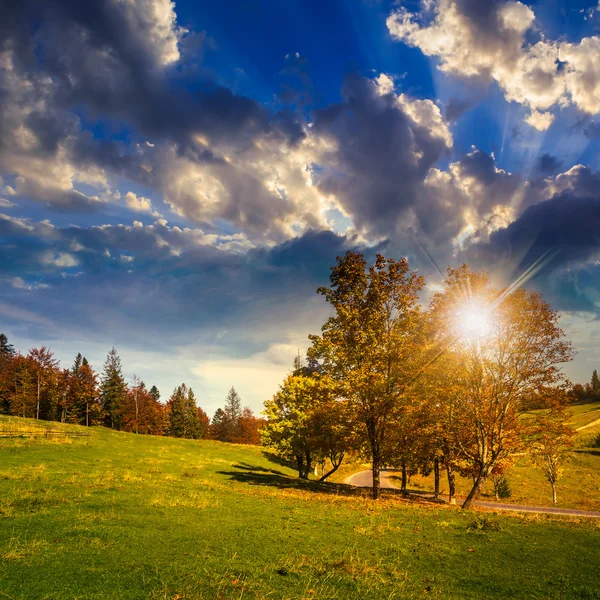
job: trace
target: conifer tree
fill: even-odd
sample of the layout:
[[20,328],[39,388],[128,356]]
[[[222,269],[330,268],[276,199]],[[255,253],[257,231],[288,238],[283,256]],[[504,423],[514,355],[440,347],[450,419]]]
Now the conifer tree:
[[109,353],[104,364],[101,386],[101,402],[106,425],[112,428],[120,429],[120,410],[126,394],[127,388],[122,372],[122,367],[120,358],[114,346]]
[[224,441],[226,436],[226,423],[227,419],[224,410],[220,408],[216,410],[216,411],[213,417],[210,428],[210,437],[215,440]]
[[600,378],[599,378],[597,370],[594,370],[592,375],[591,382],[591,391],[592,395],[596,395],[600,394]]
[[202,436],[202,429],[198,409],[193,391],[191,388],[189,388],[185,400],[185,405],[186,433],[184,437],[195,439],[200,439]]
[[150,388],[149,393],[157,402],[160,400],[160,393],[156,385],[154,385]]
[[186,408],[187,388],[185,384],[182,384],[174,390],[168,402],[169,412],[169,427],[168,432],[170,436],[183,438],[186,437]]

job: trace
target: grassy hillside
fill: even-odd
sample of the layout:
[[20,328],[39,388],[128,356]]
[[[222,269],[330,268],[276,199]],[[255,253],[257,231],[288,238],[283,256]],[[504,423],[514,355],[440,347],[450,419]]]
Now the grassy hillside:
[[88,440],[0,440],[0,599],[106,599],[321,598],[600,598],[600,530],[597,522],[533,516],[524,517],[466,513],[451,507],[411,504],[390,493],[376,504],[346,486],[298,482],[292,471],[268,459],[259,448],[141,436],[96,429]]

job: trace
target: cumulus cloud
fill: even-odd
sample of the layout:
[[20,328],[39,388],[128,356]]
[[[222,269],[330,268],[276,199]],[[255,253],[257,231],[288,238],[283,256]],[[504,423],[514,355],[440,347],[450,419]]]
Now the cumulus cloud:
[[532,110],[525,122],[542,132],[552,124],[553,118],[547,111],[572,104],[585,113],[596,114],[600,112],[600,66],[589,57],[597,55],[600,48],[600,37],[587,37],[576,43],[559,40],[548,40],[543,36],[533,43],[535,14],[531,7],[514,0],[494,0],[483,2],[468,0],[437,0],[427,3],[421,13],[412,13],[403,7],[394,11],[387,19],[387,26],[393,38],[420,49],[425,55],[438,58],[440,70],[453,75],[497,83],[508,101],[518,102]]
[[131,192],[127,192],[124,198],[126,204],[128,208],[135,212],[149,213],[153,212],[151,200],[142,196],[138,197],[135,193]]
[[343,213],[350,216],[357,227],[378,235],[387,235],[398,230],[399,222],[417,202],[424,181],[430,169],[452,147],[452,137],[438,107],[432,101],[413,99],[404,94],[396,94],[392,80],[385,75],[373,80],[350,74],[344,83],[341,102],[315,111],[310,136],[320,142],[315,150],[315,162],[321,169],[316,179],[318,188],[335,202]]

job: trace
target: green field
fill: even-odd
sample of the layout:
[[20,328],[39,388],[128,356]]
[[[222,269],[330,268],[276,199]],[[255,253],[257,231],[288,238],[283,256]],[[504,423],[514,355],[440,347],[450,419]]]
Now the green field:
[[458,508],[405,501],[392,492],[375,504],[358,491],[341,485],[299,482],[292,471],[265,456],[260,448],[126,434],[95,427],[91,438],[82,440],[0,440],[0,598],[35,600],[99,598],[115,599],[312,598],[600,598],[600,522],[543,516],[503,516],[490,513],[465,513]]

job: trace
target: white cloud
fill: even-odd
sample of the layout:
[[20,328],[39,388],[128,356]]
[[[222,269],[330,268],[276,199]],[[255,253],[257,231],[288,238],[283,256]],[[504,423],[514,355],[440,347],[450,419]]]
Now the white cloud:
[[544,131],[548,129],[553,122],[555,118],[553,114],[548,112],[543,113],[538,111],[534,111],[525,118],[525,122],[531,126],[539,131]]
[[466,78],[476,78],[490,83],[494,80],[503,91],[507,100],[518,102],[532,110],[526,121],[540,131],[550,126],[550,114],[542,112],[572,104],[588,114],[600,113],[600,62],[596,59],[600,51],[600,37],[587,37],[576,43],[542,38],[536,43],[529,43],[528,36],[533,30],[535,15],[531,8],[520,2],[513,1],[482,3],[476,7],[449,0],[435,0],[431,9],[420,14],[409,13],[404,7],[394,11],[387,19],[387,26],[393,38],[420,49],[425,55],[438,58],[441,71]]
[[46,289],[50,287],[48,284],[41,283],[33,284],[26,284],[24,280],[20,277],[14,277],[11,282],[13,286],[18,289],[31,290]]
[[140,196],[139,197],[134,193],[130,191],[126,194],[124,198],[126,204],[128,208],[136,212],[151,213],[152,211],[152,203],[150,199]]
[[178,61],[180,57],[179,46],[179,37],[188,31],[177,27],[176,22],[175,3],[170,0],[114,0],[117,6],[126,22],[131,33],[137,36],[137,42],[142,45],[147,53],[155,59],[157,65],[165,66]]
[[65,252],[44,252],[41,257],[41,262],[46,265],[58,267],[68,268],[77,266],[79,262],[76,257],[69,253]]

